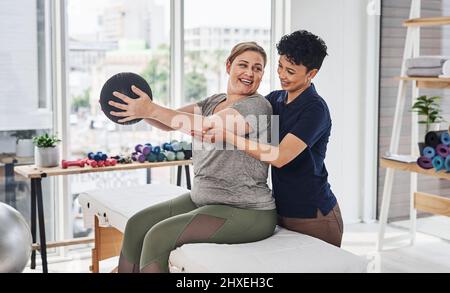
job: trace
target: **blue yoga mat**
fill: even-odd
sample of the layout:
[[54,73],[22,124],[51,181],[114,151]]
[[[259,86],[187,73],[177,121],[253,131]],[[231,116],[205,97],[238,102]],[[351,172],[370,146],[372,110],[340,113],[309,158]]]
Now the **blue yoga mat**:
[[441,136],[441,140],[442,144],[444,144],[448,146],[450,146],[450,135],[447,131],[445,134],[444,132]]
[[439,171],[443,169],[444,167],[444,162],[445,162],[443,157],[439,156],[435,156],[432,161],[433,168],[437,171]]
[[449,156],[445,159],[444,166],[447,172],[450,172],[450,156]]
[[436,153],[435,149],[432,147],[428,146],[423,149],[423,153],[422,155],[426,157],[431,159],[435,157]]

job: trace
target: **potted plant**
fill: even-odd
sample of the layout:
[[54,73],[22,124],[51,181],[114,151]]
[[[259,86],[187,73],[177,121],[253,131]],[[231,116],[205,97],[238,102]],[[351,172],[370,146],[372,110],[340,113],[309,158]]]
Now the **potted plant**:
[[11,134],[11,136],[16,137],[16,156],[21,157],[32,157],[34,153],[33,152],[33,142],[32,138],[35,134],[35,130],[18,130]]
[[53,167],[59,165],[59,149],[57,143],[61,141],[57,136],[53,135],[50,136],[47,132],[45,134],[38,136],[33,137],[33,141],[35,145],[35,162],[36,166],[41,167]]
[[427,133],[432,130],[439,130],[439,124],[444,121],[441,115],[441,110],[439,102],[441,98],[440,96],[435,96],[429,97],[424,95],[419,97],[418,97],[412,107],[412,111],[418,113],[419,117],[419,136],[421,137],[421,141],[419,143],[419,148],[421,155],[423,149],[425,145],[424,140]]

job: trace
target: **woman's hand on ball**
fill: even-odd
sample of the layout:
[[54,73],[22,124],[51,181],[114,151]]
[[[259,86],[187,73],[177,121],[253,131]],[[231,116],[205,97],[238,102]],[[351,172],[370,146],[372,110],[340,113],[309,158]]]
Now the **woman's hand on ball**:
[[147,94],[135,86],[131,86],[131,90],[140,97],[136,99],[133,99],[119,92],[114,92],[113,95],[123,101],[126,104],[118,103],[113,101],[109,101],[108,104],[114,107],[123,111],[119,112],[111,111],[110,114],[117,117],[126,117],[118,121],[120,123],[124,123],[135,119],[146,118],[150,118],[154,110],[155,106],[152,101]]

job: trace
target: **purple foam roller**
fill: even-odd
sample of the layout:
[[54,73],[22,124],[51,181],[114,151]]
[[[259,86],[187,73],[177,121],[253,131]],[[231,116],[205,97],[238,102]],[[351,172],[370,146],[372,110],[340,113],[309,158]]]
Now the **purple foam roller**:
[[436,154],[444,158],[446,158],[449,154],[449,150],[448,146],[447,146],[443,144],[439,144],[436,148]]
[[418,158],[417,163],[421,168],[426,169],[431,169],[433,168],[432,161],[431,159],[424,156],[422,156]]

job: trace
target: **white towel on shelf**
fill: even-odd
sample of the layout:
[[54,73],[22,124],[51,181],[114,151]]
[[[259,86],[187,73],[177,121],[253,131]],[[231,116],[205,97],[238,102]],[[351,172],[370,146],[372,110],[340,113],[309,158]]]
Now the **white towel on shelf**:
[[430,77],[437,77],[441,75],[442,75],[442,67],[436,67],[432,68],[408,68],[407,71],[407,75],[410,76]]
[[447,60],[443,65],[442,71],[442,75],[439,77],[450,78],[450,60]]
[[407,68],[434,68],[438,67],[442,68],[443,64],[449,60],[450,60],[450,56],[419,56],[421,57],[411,58],[406,60],[405,64]]

